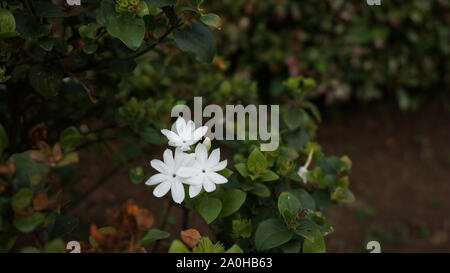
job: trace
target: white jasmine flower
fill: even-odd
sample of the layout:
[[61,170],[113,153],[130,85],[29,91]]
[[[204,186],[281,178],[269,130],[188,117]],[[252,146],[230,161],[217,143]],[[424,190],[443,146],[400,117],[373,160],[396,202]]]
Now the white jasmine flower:
[[192,120],[186,122],[183,117],[179,117],[176,122],[176,132],[171,131],[166,129],[161,130],[161,133],[167,137],[169,141],[168,145],[180,148],[182,151],[186,151],[190,149],[190,146],[196,143],[205,135],[207,131],[207,127],[203,126],[196,129],[195,124]]
[[313,149],[311,149],[306,162],[304,166],[300,167],[300,168],[297,173],[302,179],[304,184],[308,183],[307,182],[307,178],[306,175],[308,171],[308,167],[311,162],[313,153]]
[[179,172],[182,177],[187,177],[186,182],[190,184],[189,191],[189,195],[191,198],[196,196],[201,192],[202,186],[206,192],[213,192],[216,188],[216,184],[223,184],[228,182],[227,178],[215,172],[217,172],[226,168],[227,164],[226,160],[220,162],[220,149],[218,148],[212,151],[208,158],[207,147],[203,144],[199,143],[196,147],[195,152],[195,161],[191,167],[182,167]]
[[307,167],[303,166],[298,170],[298,174],[302,179],[305,184],[307,183],[306,173],[308,172],[308,171]]
[[180,149],[176,149],[174,158],[171,149],[166,149],[163,154],[163,161],[155,159],[150,162],[151,166],[159,172],[159,173],[152,176],[147,180],[145,184],[150,186],[159,184],[155,188],[153,192],[154,195],[159,198],[167,194],[170,189],[173,200],[177,203],[181,203],[185,197],[185,192],[182,183],[191,183],[178,174],[181,167],[191,166],[194,162],[194,154],[185,154]]

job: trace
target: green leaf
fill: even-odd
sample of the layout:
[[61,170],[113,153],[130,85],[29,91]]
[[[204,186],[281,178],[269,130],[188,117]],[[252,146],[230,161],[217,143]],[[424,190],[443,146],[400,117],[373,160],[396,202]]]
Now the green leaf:
[[244,251],[238,246],[240,245],[235,244],[231,246],[225,253],[244,253]]
[[316,210],[316,206],[314,198],[305,190],[303,189],[295,189],[288,192],[292,193],[300,202],[302,210],[303,209],[305,209]]
[[17,234],[17,232],[11,229],[9,231],[1,232],[0,233],[0,253],[6,253],[10,251],[10,250],[14,245],[18,237]]
[[2,153],[7,147],[8,145],[8,138],[5,130],[1,123],[0,126],[0,157]]
[[21,37],[27,40],[36,40],[41,37],[46,36],[50,33],[51,29],[51,25],[41,25],[37,19],[31,16],[25,14],[19,13],[18,12],[15,16],[16,21],[17,25],[17,32],[19,32]]
[[66,152],[73,151],[77,146],[81,144],[84,138],[79,132],[76,127],[72,126],[66,129],[61,133],[59,142],[60,142],[61,147],[65,153]]
[[85,54],[90,55],[96,52],[98,48],[98,45],[96,44],[90,44],[83,46],[83,48],[82,49]]
[[247,167],[245,163],[237,163],[239,164],[235,164],[235,166],[236,170],[240,173],[239,174],[245,178],[248,177],[249,173],[248,172]]
[[299,200],[292,194],[288,192],[285,192],[281,193],[278,199],[278,208],[280,213],[285,220],[286,222],[290,222],[295,221],[297,215],[301,207]]
[[256,248],[260,251],[271,249],[281,245],[285,243],[291,239],[293,235],[290,231],[287,230],[284,224],[281,220],[277,219],[269,219],[260,223],[255,233],[255,244]]
[[213,13],[208,13],[204,15],[203,14],[200,18],[200,22],[201,21],[205,24],[209,26],[216,27],[214,28],[219,28],[221,25],[221,18],[217,15]]
[[209,224],[216,219],[219,215],[222,209],[222,203],[219,199],[215,198],[202,197],[202,199],[197,202],[195,208],[196,206],[196,211],[203,217],[205,221]]
[[171,245],[168,251],[168,253],[190,253],[190,251],[182,242],[178,240],[174,240]]
[[119,39],[130,49],[136,51],[141,45],[144,39],[145,31],[145,24],[143,19],[137,17],[133,14],[125,13],[114,13],[107,17],[107,32],[112,36]]
[[32,231],[40,225],[44,220],[44,214],[43,214],[39,212],[36,212],[31,215],[21,218],[16,218],[14,221],[14,226],[20,231],[24,233],[28,233]]
[[321,168],[324,173],[336,176],[342,168],[347,168],[347,163],[343,161],[339,158],[335,156],[331,156],[333,157],[323,158],[317,162],[317,166]]
[[262,182],[274,181],[279,179],[279,176],[274,172],[270,170],[266,170],[261,176],[259,181]]
[[20,154],[15,154],[11,157],[14,161],[16,167],[16,171],[12,181],[14,188],[19,189],[25,187],[30,187],[37,184],[44,178],[45,178],[49,170],[48,166],[42,163],[38,163],[31,159],[29,155],[30,152],[25,152]]
[[228,179],[233,173],[233,171],[229,170],[231,169],[226,168],[222,170],[217,172],[219,174],[223,176]]
[[302,117],[305,113],[303,109],[295,108],[287,108],[283,113],[283,119],[287,126],[290,130],[294,130],[301,126],[302,122]]
[[63,70],[50,65],[51,66],[36,64],[30,69],[29,74],[29,80],[31,85],[35,91],[45,98],[49,99],[56,96],[63,85],[63,77],[64,75]]
[[230,215],[239,210],[240,207],[242,206],[246,199],[246,193],[240,190],[236,189],[226,189],[220,194],[220,198],[222,203],[222,210],[220,214],[220,217],[226,217]]
[[0,33],[11,32],[15,31],[16,28],[16,24],[14,16],[10,11],[6,9],[0,8]]
[[259,174],[264,172],[263,171],[267,168],[267,161],[264,155],[256,148],[250,153],[247,163],[247,167],[249,171],[255,174]]
[[19,212],[25,208],[28,207],[32,200],[33,196],[33,192],[28,188],[24,188],[20,190],[12,197],[12,207],[15,212]]
[[315,199],[316,205],[317,210],[322,211],[326,211],[333,203],[334,202],[330,199],[330,195],[327,191],[321,190],[316,190],[313,195],[314,199]]
[[58,238],[59,239],[54,239],[54,240],[46,244],[44,248],[44,253],[64,253],[65,246],[63,241],[62,240]]
[[303,248],[302,252],[305,253],[324,253],[326,252],[324,239],[320,231],[316,230],[312,239],[306,239],[303,243]]
[[297,220],[297,226],[294,232],[306,239],[313,240],[315,235],[315,232],[320,229],[318,227],[312,220],[306,218],[302,218],[302,219]]
[[159,240],[167,238],[170,236],[170,233],[157,229],[151,229],[142,237],[140,242],[143,247],[151,243],[156,240]]
[[252,183],[252,187],[250,191],[250,193],[251,193],[258,196],[263,197],[270,197],[270,189],[266,186],[260,183]]
[[300,251],[301,245],[301,241],[298,239],[292,239],[292,240],[286,243],[280,247],[284,254],[285,253],[299,253]]
[[186,26],[183,30],[175,29],[173,33],[175,43],[180,50],[186,53],[196,59],[198,61],[211,63],[216,53],[216,42],[214,38],[210,32],[206,27],[199,23],[193,23],[191,28]]
[[90,39],[92,40],[96,38],[98,29],[102,26],[101,25],[97,23],[91,23],[87,25],[83,25],[79,27],[78,31],[80,35],[83,39]]

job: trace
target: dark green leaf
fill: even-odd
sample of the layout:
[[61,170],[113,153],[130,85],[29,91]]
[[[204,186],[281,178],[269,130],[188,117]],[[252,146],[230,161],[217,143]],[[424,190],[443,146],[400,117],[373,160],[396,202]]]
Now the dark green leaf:
[[219,215],[222,209],[222,203],[219,199],[215,198],[201,197],[201,201],[200,199],[196,204],[195,208],[198,213],[203,217],[205,221],[209,224],[215,220]]
[[17,192],[12,198],[12,207],[15,212],[19,212],[27,207],[28,207],[32,200],[33,196],[33,192],[28,188],[23,188]]
[[312,239],[306,239],[303,243],[303,247],[302,252],[305,253],[325,253],[326,249],[325,248],[325,243],[322,235],[320,231],[316,230]]
[[170,236],[170,232],[169,234],[168,232],[156,229],[150,229],[141,239],[141,246],[146,246],[152,242],[156,240],[159,240],[167,238]]
[[43,214],[39,212],[36,212],[31,215],[24,217],[20,218],[16,218],[14,221],[14,226],[20,231],[26,233],[28,233],[32,231],[40,225],[44,220],[44,214]]
[[239,210],[240,207],[242,206],[246,199],[246,193],[240,190],[236,189],[226,189],[220,194],[220,198],[222,202],[222,210],[220,214],[220,217],[226,217]]
[[107,17],[107,30],[110,35],[121,40],[126,46],[132,50],[136,51],[141,45],[144,39],[145,32],[145,28],[144,19],[137,17],[133,14],[125,13],[114,13]]
[[271,249],[281,245],[285,243],[291,239],[293,235],[290,231],[287,230],[284,224],[281,220],[277,219],[269,219],[264,221],[259,224],[255,233],[255,244],[256,248],[260,251]]
[[63,78],[64,74],[62,70],[53,66],[46,66],[38,64],[32,67],[29,73],[29,79],[30,83],[34,90],[45,98],[49,99],[57,95],[59,91],[63,85]]
[[206,27],[199,23],[193,23],[191,28],[186,26],[183,30],[177,29],[174,30],[174,39],[176,44],[179,49],[188,54],[197,60],[202,62],[206,62],[211,63],[216,53],[216,42],[214,38],[210,32]]

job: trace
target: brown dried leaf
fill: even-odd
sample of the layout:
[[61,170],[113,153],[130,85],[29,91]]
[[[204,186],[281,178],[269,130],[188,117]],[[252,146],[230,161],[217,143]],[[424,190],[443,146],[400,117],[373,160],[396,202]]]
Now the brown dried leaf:
[[154,221],[154,217],[153,216],[148,210],[144,209],[140,209],[136,217],[136,219],[138,226],[141,230],[148,230],[152,225]]
[[48,207],[49,203],[49,199],[47,194],[45,192],[41,192],[41,193],[36,194],[33,200],[33,206],[34,210],[39,211],[44,210]]
[[53,157],[55,161],[56,162],[60,161],[62,159],[63,155],[61,148],[59,143],[56,143],[53,148]]
[[91,224],[90,229],[90,234],[93,239],[100,245],[104,245],[105,243],[106,236],[100,232],[99,233],[97,226],[93,224]]
[[7,165],[4,166],[0,166],[0,175],[13,176],[16,170],[16,169],[15,165],[13,161],[10,161]]
[[28,135],[30,140],[34,143],[36,143],[40,141],[45,141],[47,138],[47,129],[45,124],[43,123],[39,123],[31,129],[30,128],[29,135]]
[[181,238],[186,245],[191,248],[194,248],[199,242],[201,238],[201,236],[199,232],[195,229],[189,229],[187,230],[181,231]]

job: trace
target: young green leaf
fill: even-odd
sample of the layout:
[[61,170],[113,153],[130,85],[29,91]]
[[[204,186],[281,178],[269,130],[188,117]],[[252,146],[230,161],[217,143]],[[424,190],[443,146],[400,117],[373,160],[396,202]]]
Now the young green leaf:
[[182,242],[178,240],[174,240],[169,248],[168,253],[190,253],[190,251]]
[[207,13],[209,14],[202,15],[200,18],[201,21],[205,24],[209,26],[211,26],[215,28],[220,28],[221,24],[221,18],[217,15],[213,13]]
[[267,161],[264,155],[256,148],[250,153],[247,163],[247,167],[249,171],[255,174],[261,174],[267,167]]

